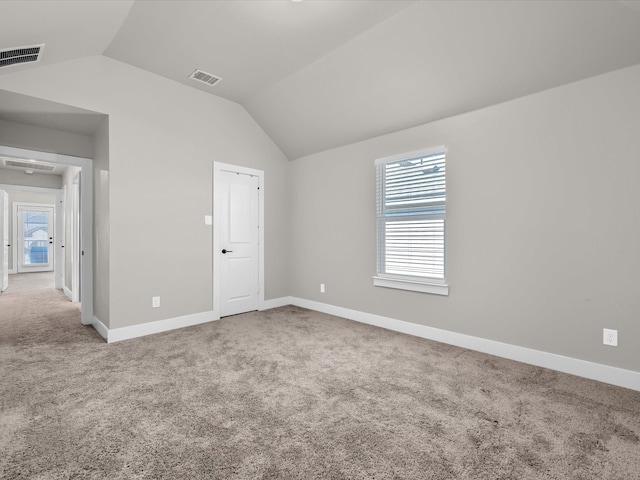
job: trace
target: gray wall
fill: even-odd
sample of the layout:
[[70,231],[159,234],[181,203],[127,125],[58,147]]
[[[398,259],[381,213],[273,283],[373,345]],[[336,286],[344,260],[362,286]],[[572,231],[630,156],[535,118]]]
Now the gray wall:
[[[101,159],[96,173],[99,220],[97,249],[108,248],[95,259],[108,272],[94,294],[110,329],[212,309],[212,230],[203,224],[203,216],[211,213],[213,160],[266,170],[266,299],[295,296],[640,372],[637,273],[640,269],[639,176],[640,65],[496,106],[288,162],[274,144],[240,106],[103,57],[92,57],[38,69],[37,77],[27,71],[0,76],[0,88],[109,114],[109,125],[96,135],[93,154]],[[446,297],[373,287],[371,278],[375,273],[375,204],[374,159],[441,144],[448,146],[447,273],[452,292]],[[619,329],[620,347],[602,346],[602,327]],[[163,297],[160,310],[149,307],[152,295]],[[327,284],[327,293],[319,294],[320,282]]]
[[[640,267],[640,189],[637,184],[640,177],[640,65],[478,111],[295,160],[290,171],[293,236],[291,267],[291,295],[298,297],[585,360],[640,371],[640,336],[638,278]],[[374,287],[371,278],[375,273],[375,158],[445,144],[447,148],[447,275],[450,287],[449,297]],[[619,329],[619,348],[602,346],[602,327]],[[319,293],[319,283],[326,283],[326,294]]]
[[4,120],[0,120],[0,145],[34,150],[52,153],[63,154],[88,158],[92,158],[93,150],[93,141],[91,137],[84,135],[19,123]]
[[[108,142],[108,195],[95,194],[108,201],[108,253],[99,262],[109,261],[108,289],[98,285],[96,296],[108,295],[108,327],[115,328],[212,310],[212,229],[204,224],[204,216],[212,213],[212,183],[213,161],[219,161],[265,170],[265,201],[266,299],[288,296],[288,282],[289,220],[287,216],[287,162],[285,157],[241,106],[105,57],[97,56],[39,68],[38,75],[25,71],[2,75],[0,88],[109,115]],[[151,309],[151,296],[161,295],[162,308]],[[99,230],[98,239],[105,235],[106,230]]]
[[[59,175],[52,175],[36,173],[29,175],[26,174],[22,171],[0,168],[0,184],[18,185],[22,186],[37,187],[61,189],[62,183],[62,177]],[[0,145],[4,144],[0,140]]]

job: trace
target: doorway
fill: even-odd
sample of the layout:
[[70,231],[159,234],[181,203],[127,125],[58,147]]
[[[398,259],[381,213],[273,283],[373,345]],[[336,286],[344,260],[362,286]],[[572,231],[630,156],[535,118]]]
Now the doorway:
[[14,227],[17,237],[14,260],[18,273],[40,272],[53,271],[54,267],[54,235],[55,205],[47,204],[32,204],[15,202],[14,207]]
[[218,318],[260,309],[264,302],[264,171],[214,162],[213,195],[214,203],[213,268],[214,272],[213,285],[214,316]]
[[[80,173],[83,178],[82,188],[78,188],[79,202],[79,243],[76,247],[80,257],[78,290],[85,292],[93,292],[93,286],[93,167],[91,159],[11,147],[0,145],[0,156],[21,159],[31,159],[37,162],[52,163],[80,167]],[[86,325],[93,324],[93,295],[86,295],[82,297],[81,308],[81,322]],[[53,262],[54,254],[47,259]]]

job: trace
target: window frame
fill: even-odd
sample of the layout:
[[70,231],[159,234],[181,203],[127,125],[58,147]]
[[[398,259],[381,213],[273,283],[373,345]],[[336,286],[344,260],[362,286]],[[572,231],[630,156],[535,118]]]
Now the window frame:
[[445,171],[445,190],[444,199],[442,204],[444,212],[422,213],[410,216],[415,220],[428,219],[437,220],[441,219],[443,223],[443,236],[444,248],[442,256],[443,266],[443,278],[415,275],[400,275],[383,271],[386,254],[385,243],[386,221],[393,216],[384,213],[380,202],[384,202],[384,187],[385,177],[381,171],[384,166],[390,163],[396,163],[418,159],[440,154],[445,155],[445,166],[446,164],[447,148],[443,145],[376,159],[375,163],[376,169],[376,263],[376,274],[373,278],[374,286],[399,289],[441,295],[449,295],[449,286],[447,282],[446,268],[446,169]]

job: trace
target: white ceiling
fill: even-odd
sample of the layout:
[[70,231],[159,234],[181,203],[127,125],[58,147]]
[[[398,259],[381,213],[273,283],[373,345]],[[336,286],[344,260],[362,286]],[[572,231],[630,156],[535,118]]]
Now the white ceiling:
[[[458,1],[306,0],[297,4],[289,0],[145,1],[18,1],[0,0],[0,49],[45,43],[43,60],[37,64],[4,68],[0,75],[16,69],[28,69],[90,55],[104,55],[242,104],[290,159],[476,109],[627,66],[640,63],[640,1]],[[224,79],[213,87],[203,86],[187,78],[197,67]]]

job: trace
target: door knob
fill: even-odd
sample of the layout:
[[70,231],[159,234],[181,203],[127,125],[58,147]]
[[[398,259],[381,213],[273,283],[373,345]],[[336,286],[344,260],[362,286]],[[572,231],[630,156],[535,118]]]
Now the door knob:
[[224,254],[228,253],[232,253],[233,251],[225,249],[222,249],[222,253]]

